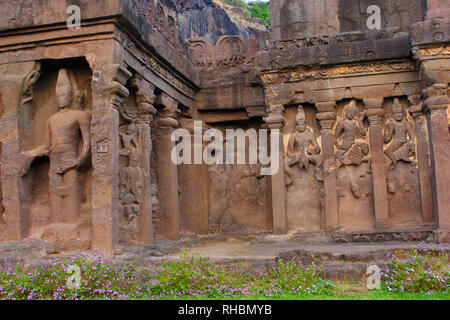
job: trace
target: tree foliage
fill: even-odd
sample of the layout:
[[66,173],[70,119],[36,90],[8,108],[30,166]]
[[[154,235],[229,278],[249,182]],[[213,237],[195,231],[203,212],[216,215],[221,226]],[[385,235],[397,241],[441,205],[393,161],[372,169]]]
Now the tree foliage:
[[243,9],[245,15],[250,17],[257,18],[264,20],[270,26],[270,13],[269,6],[267,2],[259,1],[252,1],[248,3],[243,0],[221,0],[222,2],[231,6],[238,7]]

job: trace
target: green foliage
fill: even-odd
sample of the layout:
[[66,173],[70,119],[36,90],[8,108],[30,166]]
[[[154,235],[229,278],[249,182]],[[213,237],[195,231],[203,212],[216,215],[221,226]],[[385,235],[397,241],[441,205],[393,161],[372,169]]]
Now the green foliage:
[[443,250],[434,254],[427,253],[422,255],[416,250],[411,250],[403,259],[392,254],[388,256],[388,261],[382,275],[386,289],[395,292],[409,292],[426,294],[434,294],[438,293],[449,294],[450,284],[449,258],[448,254]]
[[244,10],[244,14],[248,17],[258,18],[264,20],[269,26],[271,22],[270,15],[270,11],[269,6],[267,2],[259,1],[252,1],[248,3],[242,0],[220,0],[221,2],[231,6],[242,8]]
[[[318,277],[316,269],[312,267],[304,271],[296,267],[294,263],[287,263],[280,261],[272,271],[267,273],[254,273],[242,266],[235,268],[228,268],[214,264],[206,257],[202,257],[196,254],[190,254],[186,249],[180,260],[164,259],[158,271],[152,274],[138,270],[133,265],[119,266],[103,256],[89,256],[82,254],[70,259],[65,259],[59,262],[51,261],[39,265],[21,269],[4,266],[0,268],[0,299],[39,300],[53,299],[57,300],[88,299],[168,299],[187,298],[192,299],[199,298],[216,299],[265,298],[296,294],[304,296],[312,296],[322,294],[331,294],[335,291],[333,284]],[[80,286],[72,290],[68,288],[67,281],[70,276],[67,271],[70,265],[78,265],[81,270],[81,281]]]
[[[420,254],[416,251],[412,251],[405,257],[400,258],[393,255],[388,256],[387,264],[382,276],[384,281],[382,290],[373,291],[350,295],[341,291],[335,283],[323,279],[320,275],[320,269],[313,265],[301,269],[292,261],[280,261],[269,272],[257,272],[242,265],[234,268],[217,265],[208,258],[184,250],[179,260],[164,258],[157,270],[151,273],[137,268],[131,264],[119,265],[109,259],[99,255],[79,254],[72,258],[44,262],[39,265],[27,267],[11,267],[4,263],[0,263],[0,299],[38,300],[107,299],[287,299],[421,299],[431,297],[438,299],[447,299],[450,285],[449,262],[448,254],[444,251],[433,254]],[[72,265],[77,265],[81,272],[80,286],[74,289],[68,289],[67,282],[69,277],[68,268]]]

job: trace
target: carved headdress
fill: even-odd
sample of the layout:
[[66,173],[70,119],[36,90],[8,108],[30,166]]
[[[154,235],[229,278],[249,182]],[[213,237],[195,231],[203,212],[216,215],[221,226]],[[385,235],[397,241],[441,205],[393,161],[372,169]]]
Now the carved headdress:
[[73,88],[67,71],[66,69],[61,69],[59,72],[57,81],[56,86],[56,96],[57,104],[59,108],[65,108],[70,106],[74,98],[73,92]]
[[304,110],[302,106],[300,105],[298,108],[298,112],[296,118],[297,124],[299,121],[306,122],[306,118]]
[[402,106],[401,106],[399,98],[394,98],[394,103],[392,107],[392,111],[394,115],[395,114],[402,113],[403,111]]
[[358,114],[358,109],[356,105],[356,101],[355,100],[351,100],[349,104],[345,107],[345,115],[349,118],[355,118]]

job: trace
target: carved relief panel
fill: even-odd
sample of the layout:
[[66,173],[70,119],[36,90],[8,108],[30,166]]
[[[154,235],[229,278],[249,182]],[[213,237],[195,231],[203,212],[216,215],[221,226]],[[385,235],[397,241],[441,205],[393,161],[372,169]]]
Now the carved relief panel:
[[334,142],[336,150],[337,187],[339,211],[339,222],[341,227],[346,230],[354,230],[365,229],[374,227],[374,214],[373,201],[371,159],[369,139],[368,124],[362,103],[355,100],[346,100],[338,103],[338,118],[334,130]]
[[146,173],[146,168],[150,160],[150,156],[152,149],[152,143],[150,133],[150,123],[157,111],[153,105],[155,97],[152,95],[153,91],[145,86],[143,81],[139,76],[135,75],[130,79],[129,86],[130,95],[120,106],[119,111],[120,115],[119,142],[120,169],[119,174],[119,200],[120,204],[119,215],[119,241],[126,244],[137,244],[142,233],[140,224],[147,220],[152,201],[151,186],[148,178],[149,172]]
[[90,246],[91,204],[90,196],[91,170],[90,144],[91,108],[91,95],[90,91],[91,77],[90,69],[84,61],[72,61],[69,67],[47,64],[42,67],[39,79],[32,90],[33,98],[33,104],[30,109],[24,110],[27,115],[24,134],[24,143],[21,161],[23,179],[28,195],[28,201],[24,205],[29,208],[30,226],[30,236],[34,238],[57,241],[65,245],[87,248]]
[[301,105],[286,108],[285,116],[287,121],[283,132],[285,151],[284,160],[287,201],[287,213],[288,225],[290,229],[294,229],[321,230],[323,221],[323,168],[322,163],[320,130],[314,115],[314,108],[310,105]]
[[417,164],[416,139],[414,124],[407,110],[408,103],[406,98],[396,98],[390,99],[386,99],[385,104],[384,146],[385,160],[387,176],[388,199],[391,224],[395,226],[415,225],[422,222],[420,185]]

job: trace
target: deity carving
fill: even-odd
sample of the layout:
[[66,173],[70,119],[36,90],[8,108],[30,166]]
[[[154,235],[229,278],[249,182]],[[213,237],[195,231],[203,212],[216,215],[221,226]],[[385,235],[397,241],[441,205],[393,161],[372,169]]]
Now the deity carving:
[[38,158],[48,156],[50,160],[49,179],[49,195],[53,222],[74,222],[78,219],[78,215],[81,203],[80,169],[90,159],[90,127],[91,117],[90,113],[72,108],[74,101],[74,95],[73,88],[66,68],[59,71],[56,87],[56,104],[59,111],[48,119],[46,128],[45,143],[36,149],[22,153],[24,162],[23,169],[23,175],[27,174],[33,161]]
[[416,164],[415,160],[410,159],[415,156],[414,131],[410,121],[403,121],[405,116],[402,107],[398,98],[395,98],[392,110],[393,119],[388,122],[385,129],[384,138],[384,144],[391,144],[385,149],[385,153],[390,161],[390,168],[391,170],[395,169],[397,162],[402,161],[409,163],[414,167]]
[[287,154],[285,160],[285,172],[287,176],[286,186],[292,185],[294,181],[294,177],[292,168],[294,165],[298,165],[301,175],[303,170],[307,171],[309,167],[309,163],[313,163],[315,166],[315,175],[318,180],[321,181],[322,164],[321,149],[319,145],[312,129],[307,126],[305,114],[302,106],[299,106],[296,118],[297,125],[295,133],[290,137],[288,145]]
[[[344,115],[345,119],[340,120],[337,125],[335,132],[334,138],[334,142],[338,150],[336,155],[336,159],[338,162],[355,146],[358,136],[362,138],[366,136],[366,130],[363,124],[364,114],[360,113],[356,105],[355,100],[353,100],[344,108]],[[339,144],[339,139],[342,133],[342,142],[343,143]]]
[[141,167],[141,158],[143,154],[142,148],[139,142],[139,131],[137,125],[132,123],[127,126],[125,126],[126,130],[120,133],[121,148],[119,151],[120,155],[127,158],[127,167],[121,168],[120,173],[120,200],[122,204],[123,216],[129,221],[133,220],[139,213],[144,199],[144,173]]
[[[337,148],[336,161],[336,170],[343,166],[347,167],[352,166],[359,166],[366,162],[367,162],[366,170],[359,175],[349,174],[350,184],[350,188],[353,194],[356,198],[360,198],[361,194],[359,186],[359,179],[371,172],[371,159],[369,156],[369,144],[365,142],[357,141],[358,138],[364,138],[367,133],[363,123],[364,113],[360,113],[356,105],[356,101],[354,99],[344,107],[344,119],[339,120],[334,135],[334,142]],[[340,143],[340,138],[342,134],[342,142]]]

